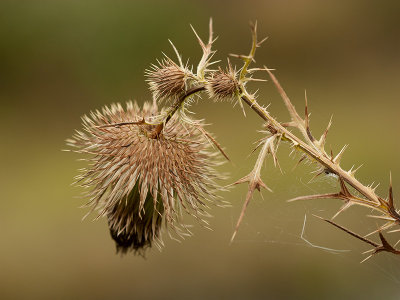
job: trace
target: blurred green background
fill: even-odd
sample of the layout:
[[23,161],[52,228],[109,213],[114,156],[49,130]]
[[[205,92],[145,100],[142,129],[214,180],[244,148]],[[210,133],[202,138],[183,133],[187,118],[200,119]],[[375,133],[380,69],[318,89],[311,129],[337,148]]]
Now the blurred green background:
[[[188,24],[194,25],[201,37],[206,38],[209,17],[213,17],[215,32],[219,37],[216,43],[217,57],[225,65],[227,53],[247,53],[250,43],[248,20],[258,20],[260,36],[270,36],[258,53],[257,64],[277,69],[276,74],[297,108],[302,112],[305,88],[308,95],[313,133],[320,135],[333,113],[334,120],[327,144],[336,152],[345,144],[351,144],[342,162],[345,168],[364,163],[358,177],[363,183],[382,182],[377,192],[386,197],[390,169],[393,174],[395,196],[400,194],[399,136],[400,54],[400,6],[397,1],[90,1],[15,1],[1,0],[0,5],[0,91],[1,169],[0,178],[2,194],[0,205],[0,299],[7,299],[299,299],[400,299],[400,259],[383,253],[363,264],[359,263],[367,246],[310,215],[331,217],[341,205],[336,199],[317,202],[287,203],[287,199],[308,193],[337,191],[335,179],[321,178],[309,183],[311,167],[303,165],[292,171],[297,160],[288,157],[288,145],[281,145],[279,156],[285,175],[281,175],[268,160],[262,174],[265,182],[274,190],[273,194],[263,191],[263,198],[256,194],[249,207],[235,242],[228,244],[246,192],[246,186],[239,186],[223,196],[232,203],[232,208],[213,208],[212,231],[202,229],[191,217],[184,220],[195,225],[195,236],[178,243],[164,236],[166,246],[162,251],[152,250],[145,259],[131,255],[118,257],[104,221],[81,220],[87,210],[77,208],[85,202],[78,198],[81,189],[69,186],[78,169],[85,166],[75,154],[62,152],[64,140],[80,127],[80,116],[104,105],[134,99],[141,103],[151,97],[144,79],[144,69],[164,52],[174,57],[167,38],[171,38],[185,58],[196,64],[202,53]],[[260,134],[261,120],[247,109],[247,117],[228,103],[213,103],[205,98],[192,108],[197,117],[214,124],[208,129],[215,133],[234,162],[222,167],[232,175],[228,183],[248,174],[257,155],[248,156]],[[271,82],[251,85],[251,89],[259,89],[260,103],[271,104],[270,111],[282,121],[289,120],[283,105]],[[377,227],[376,221],[365,218],[369,210],[352,208],[338,218],[338,222],[364,234]],[[316,245],[352,251],[336,255],[307,245],[300,237],[305,213],[308,217],[306,237]]]

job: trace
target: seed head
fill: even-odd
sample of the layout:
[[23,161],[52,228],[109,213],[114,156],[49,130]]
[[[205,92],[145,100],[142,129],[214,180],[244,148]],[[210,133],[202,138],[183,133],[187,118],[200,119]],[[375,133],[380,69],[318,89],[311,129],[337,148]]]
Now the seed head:
[[239,84],[237,78],[236,73],[229,64],[229,68],[225,71],[220,68],[210,76],[207,80],[206,88],[208,92],[210,98],[214,99],[216,101],[223,100],[227,100],[231,101],[237,98],[239,88]]
[[189,79],[195,77],[187,67],[180,66],[170,59],[171,58],[166,57],[157,65],[152,65],[150,70],[146,70],[147,81],[149,85],[155,99],[160,100],[169,99],[174,100],[180,97],[184,93],[187,88],[188,83]]
[[136,103],[128,102],[125,110],[118,104],[107,107],[83,117],[83,132],[79,131],[68,142],[77,152],[90,155],[90,166],[83,170],[83,174],[77,177],[77,182],[82,186],[90,188],[86,195],[89,199],[88,205],[99,212],[99,216],[106,215],[111,235],[117,246],[117,252],[133,251],[140,254],[154,243],[158,246],[162,245],[161,235],[162,221],[165,220],[166,227],[181,235],[189,233],[180,221],[182,209],[201,220],[205,214],[206,201],[217,202],[216,192],[220,187],[214,182],[219,176],[214,168],[218,163],[219,153],[211,151],[206,137],[196,125],[187,124],[183,126],[176,117],[172,118],[160,133],[158,125],[149,125],[144,120],[150,116],[158,114],[156,106],[145,103],[141,111]]

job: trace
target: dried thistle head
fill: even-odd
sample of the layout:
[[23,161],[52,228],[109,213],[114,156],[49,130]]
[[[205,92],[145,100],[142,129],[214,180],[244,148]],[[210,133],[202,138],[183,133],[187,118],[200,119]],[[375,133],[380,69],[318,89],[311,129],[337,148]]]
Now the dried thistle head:
[[170,99],[174,100],[180,97],[186,91],[190,79],[194,78],[194,76],[190,70],[186,66],[176,64],[174,61],[167,57],[165,57],[162,61],[158,61],[158,65],[152,64],[150,70],[146,70],[147,81],[149,85],[154,98],[158,100]]
[[180,221],[182,209],[201,220],[204,215],[207,201],[216,202],[218,197],[214,195],[219,188],[215,181],[219,176],[215,169],[218,162],[219,153],[211,150],[203,129],[199,123],[182,125],[176,117],[172,118],[159,133],[159,126],[146,123],[145,119],[158,113],[156,107],[146,103],[141,111],[136,103],[128,102],[125,111],[120,104],[112,105],[83,118],[84,132],[78,131],[67,143],[75,148],[76,152],[91,155],[89,159],[90,165],[77,179],[81,186],[90,188],[86,195],[89,199],[88,206],[99,211],[99,216],[107,216],[111,235],[117,246],[117,250],[123,252],[132,251],[141,253],[154,243],[158,246],[162,245],[161,230],[163,219],[168,227],[180,235],[190,233]]
[[216,101],[221,101],[226,100],[231,101],[237,99],[239,91],[239,83],[237,79],[237,75],[235,71],[229,63],[228,69],[224,72],[220,67],[217,71],[213,72],[211,76],[207,78],[206,88],[210,98],[214,99]]

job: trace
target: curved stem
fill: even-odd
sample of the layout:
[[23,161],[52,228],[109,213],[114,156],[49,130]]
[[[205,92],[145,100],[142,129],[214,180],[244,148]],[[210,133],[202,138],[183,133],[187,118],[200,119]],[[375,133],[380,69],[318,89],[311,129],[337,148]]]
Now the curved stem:
[[172,117],[184,103],[185,100],[189,97],[198,92],[205,90],[205,86],[203,85],[198,85],[200,86],[193,87],[186,91],[176,102],[171,108],[171,110],[163,123],[158,124],[152,134],[153,139],[154,138],[158,137],[161,132],[165,126],[170,120]]
[[186,99],[187,98],[198,92],[206,90],[204,85],[198,85],[200,86],[193,87],[188,90],[180,97],[172,108],[171,113],[170,111],[164,123],[165,125],[170,120],[175,113],[182,105]]

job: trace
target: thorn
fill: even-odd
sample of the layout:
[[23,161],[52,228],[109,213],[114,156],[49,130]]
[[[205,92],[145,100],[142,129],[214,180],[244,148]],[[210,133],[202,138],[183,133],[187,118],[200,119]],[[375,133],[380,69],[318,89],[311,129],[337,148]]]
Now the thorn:
[[270,151],[271,153],[271,146],[276,138],[275,134],[266,139],[257,159],[256,163],[252,171],[247,175],[232,184],[234,185],[246,182],[248,182],[248,190],[245,201],[243,205],[241,213],[238,220],[233,234],[231,240],[231,244],[235,237],[241,222],[244,216],[247,207],[253,195],[255,188],[260,192],[262,187],[272,192],[272,190],[268,187],[265,184],[261,179],[260,174],[261,168],[267,153]]
[[340,162],[342,158],[344,151],[347,149],[348,145],[346,145],[348,144],[344,145],[340,151],[333,160],[333,163],[338,164],[340,164]]
[[386,230],[395,225],[397,224],[393,222],[390,222],[390,221],[386,223],[381,226],[376,230],[369,233],[363,236],[366,237],[367,237],[376,233],[379,232]]
[[220,144],[209,134],[206,130],[199,126],[196,126],[197,129],[210,141],[211,141],[211,144],[215,146],[225,158],[229,161],[231,161],[227,154],[225,152],[222,148]]
[[237,102],[238,102],[241,108],[244,115],[244,117],[246,117],[246,113],[241,99],[239,96]]
[[242,81],[247,81],[262,82],[266,82],[269,80],[264,79],[250,78],[246,78]]
[[341,213],[351,207],[354,203],[350,201],[346,201],[344,204],[339,210],[331,219],[332,220],[333,220]]
[[168,40],[170,43],[177,57],[181,67],[183,67],[182,57],[180,55],[177,49],[174,44],[173,44],[171,40],[168,39]]
[[[360,264],[365,262],[370,259],[370,258],[374,255],[372,254],[370,255],[360,262]],[[373,249],[372,249],[373,251],[375,250]]]
[[313,142],[315,140],[311,133],[309,125],[309,119],[308,106],[308,102],[306,90],[305,91],[305,117],[304,121],[307,134],[309,139]]
[[332,121],[333,115],[332,115],[329,122],[327,127],[321,137],[319,141],[318,142],[320,148],[323,149],[325,145],[328,132],[332,124]]
[[261,40],[262,41],[257,42],[257,47],[259,47],[270,37],[266,37]]
[[265,69],[268,73],[271,79],[278,91],[288,110],[293,122],[298,126],[302,126],[299,124],[304,124],[304,120],[299,116],[294,106],[290,100],[286,93],[273,73],[265,66],[264,67]]
[[332,225],[340,229],[354,237],[366,243],[371,245],[376,248],[377,247],[379,247],[379,245],[372,241],[355,233],[340,225],[330,220],[314,215],[314,216],[319,218]]
[[363,165],[362,163],[360,166],[353,170],[354,165],[348,172],[350,174],[353,178],[355,174]]
[[392,175],[390,170],[390,175],[389,192],[389,197],[388,202],[389,208],[394,209],[393,191],[392,186]]
[[324,199],[342,199],[341,196],[341,194],[335,193],[329,193],[327,194],[317,194],[313,195],[301,196],[287,200],[287,202],[292,202],[304,200]]
[[384,215],[378,216],[380,215],[367,215],[367,217],[369,217],[382,220],[391,221],[395,221],[397,220],[392,217]]
[[262,181],[260,178],[256,179],[258,180],[252,183],[251,179],[250,174],[240,179],[236,182],[233,184],[237,184],[249,181],[249,188],[247,193],[245,202],[244,203],[234,231],[230,241],[230,245],[232,243],[236,235],[240,225],[242,221],[246,210],[251,198],[252,198],[255,189],[257,189],[259,192],[261,187],[263,187],[268,190],[272,192],[272,190],[267,187]]

